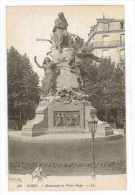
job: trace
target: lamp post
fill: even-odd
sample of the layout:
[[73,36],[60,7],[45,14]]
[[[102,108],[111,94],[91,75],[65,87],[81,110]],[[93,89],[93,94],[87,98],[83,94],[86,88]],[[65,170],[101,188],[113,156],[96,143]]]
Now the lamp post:
[[94,177],[96,176],[95,171],[95,135],[97,128],[97,123],[98,123],[96,115],[96,110],[94,107],[91,111],[90,109],[90,116],[88,122],[88,126],[90,134],[91,132],[92,140],[92,175],[91,173],[92,177]]

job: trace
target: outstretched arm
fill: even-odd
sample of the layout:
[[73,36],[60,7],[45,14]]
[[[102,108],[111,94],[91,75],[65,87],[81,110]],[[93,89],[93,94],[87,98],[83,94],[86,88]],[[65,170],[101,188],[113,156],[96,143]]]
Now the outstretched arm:
[[36,39],[36,41],[41,41],[50,42],[48,43],[52,44],[52,41],[48,39]]
[[37,62],[37,58],[38,57],[34,56],[34,61],[39,68],[43,68],[43,66],[42,66]]

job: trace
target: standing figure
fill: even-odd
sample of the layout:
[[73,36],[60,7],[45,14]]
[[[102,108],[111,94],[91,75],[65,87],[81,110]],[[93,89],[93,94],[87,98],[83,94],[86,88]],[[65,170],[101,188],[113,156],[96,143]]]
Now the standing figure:
[[68,24],[66,19],[63,13],[64,12],[60,12],[58,15],[58,16],[55,21],[55,24],[52,31],[53,33],[51,38],[52,44],[53,42],[53,47],[55,47],[57,49],[61,52],[62,52],[63,47],[67,45],[68,45],[68,35],[67,30]]
[[52,62],[50,58],[49,57],[45,57],[44,61],[43,62],[42,67],[37,61],[36,57],[35,55],[34,60],[35,62],[38,67],[43,69],[44,71],[44,77],[42,81],[42,89],[43,95],[48,95],[50,91],[52,94],[56,92],[56,79],[58,74],[57,63]]

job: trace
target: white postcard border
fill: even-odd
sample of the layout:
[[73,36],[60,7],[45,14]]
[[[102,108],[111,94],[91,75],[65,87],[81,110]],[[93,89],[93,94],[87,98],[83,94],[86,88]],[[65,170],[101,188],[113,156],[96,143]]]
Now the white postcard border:
[[[1,63],[0,68],[0,92],[1,90],[0,99],[0,176],[1,190],[2,194],[12,193],[14,192],[7,192],[8,171],[7,166],[8,165],[7,148],[8,144],[7,139],[7,81],[6,58],[6,25],[5,8],[6,6],[25,5],[61,5],[65,4],[68,5],[87,4],[94,5],[98,4],[103,5],[107,4],[108,5],[125,5],[126,32],[126,64],[128,64],[128,67],[126,67],[126,99],[127,121],[127,170],[128,174],[127,175],[128,187],[127,191],[109,191],[109,194],[115,193],[116,195],[121,194],[135,194],[135,189],[134,185],[135,177],[135,157],[134,153],[135,143],[135,129],[134,131],[135,126],[134,122],[135,110],[135,90],[134,88],[135,78],[134,74],[135,70],[135,62],[134,58],[135,54],[135,26],[134,22],[135,14],[135,3],[133,0],[123,1],[109,1],[104,0],[100,1],[101,0],[85,1],[56,1],[51,1],[23,0],[25,1],[20,0],[16,1],[11,0],[7,1],[1,1],[0,20],[0,33],[1,37],[0,42],[0,59]],[[97,192],[91,192],[89,193],[102,194],[106,194],[107,192],[95,191]],[[71,192],[53,192],[56,193],[69,193]],[[73,192],[72,193],[77,194],[82,192]],[[35,192],[29,192],[30,194],[37,193]],[[47,194],[51,192],[43,192]],[[87,194],[90,192],[83,192]],[[42,193],[42,192],[38,192],[38,194]],[[13,193],[18,193],[17,191]],[[24,194],[28,192],[23,192]]]

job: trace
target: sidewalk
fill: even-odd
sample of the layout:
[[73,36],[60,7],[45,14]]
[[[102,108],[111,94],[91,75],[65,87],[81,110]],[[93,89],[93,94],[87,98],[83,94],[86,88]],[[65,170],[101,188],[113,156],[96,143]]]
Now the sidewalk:
[[[25,142],[35,142],[33,143],[38,142],[36,143],[41,142],[47,141],[68,140],[72,140],[87,139],[91,139],[91,134],[89,132],[81,133],[53,133],[37,136],[33,137],[27,136],[22,135],[21,132],[22,131],[9,131],[8,133],[9,139],[17,141],[20,141],[18,140]],[[96,134],[95,139],[101,139],[101,138],[103,139],[120,137],[123,136],[122,132],[118,131],[119,130],[114,130],[114,134],[109,136],[99,135],[101,136],[97,135]]]

